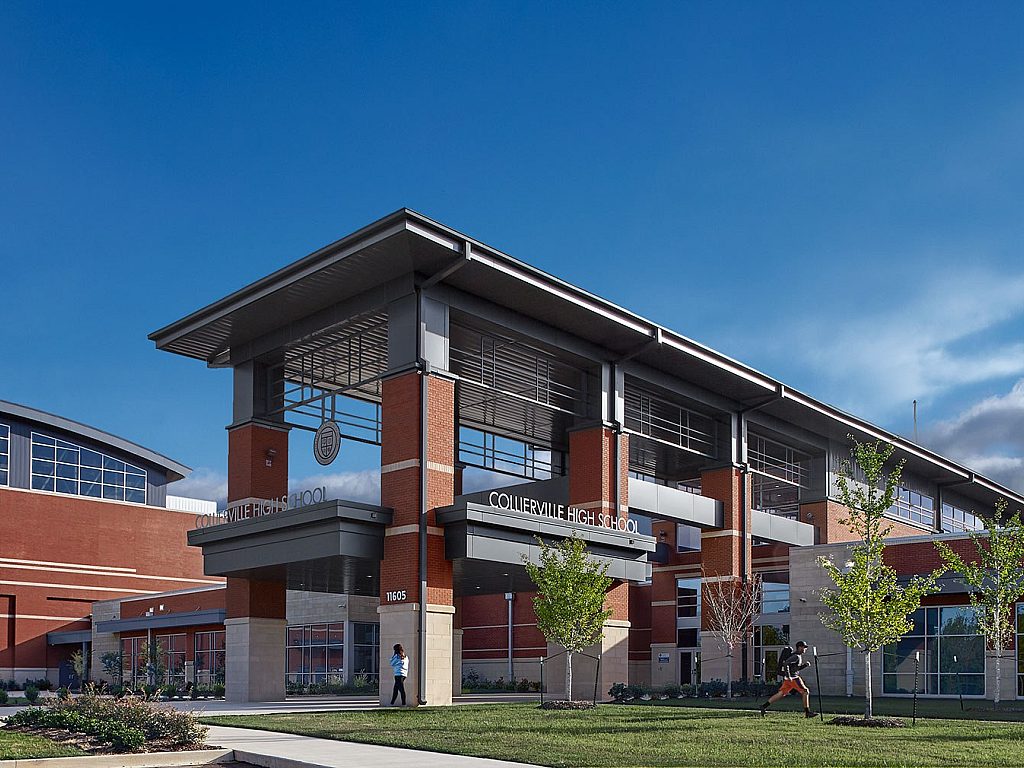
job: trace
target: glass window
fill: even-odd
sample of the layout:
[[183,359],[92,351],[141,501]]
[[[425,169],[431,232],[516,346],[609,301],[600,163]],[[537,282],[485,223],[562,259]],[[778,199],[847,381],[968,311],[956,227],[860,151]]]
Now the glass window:
[[676,529],[676,536],[677,552],[692,552],[701,550],[701,529],[695,526],[691,526],[683,524],[677,524]]
[[913,628],[899,642],[883,647],[883,693],[909,694],[914,692],[916,664],[918,692],[935,695],[985,695],[985,641],[980,632],[974,610],[967,606],[924,607],[912,614]]
[[9,485],[9,467],[10,445],[10,427],[4,424],[0,424],[0,485]]
[[689,579],[679,578],[677,581],[677,618],[683,618],[698,617],[700,614],[700,603],[701,583],[700,579]]
[[148,671],[146,657],[146,637],[132,637],[130,638],[122,638],[121,642],[122,666],[122,683],[133,687],[148,684]]
[[379,624],[355,622],[351,624],[353,635],[352,658],[352,666],[354,675],[363,675],[370,679],[377,679],[379,675]]
[[790,594],[789,571],[776,571],[761,574],[762,582],[762,614],[788,613],[790,609]]
[[928,527],[934,527],[936,523],[933,497],[904,487],[899,487],[896,491],[896,497],[893,504],[888,510],[888,514]]
[[286,664],[286,682],[304,685],[331,682],[344,683],[344,623],[323,624],[291,626],[287,631]]
[[[146,503],[147,474],[144,470],[98,452],[33,432],[31,436],[32,444],[31,485],[33,489],[143,504]],[[6,471],[0,478],[6,482]]]
[[970,512],[966,511],[944,502],[942,505],[942,530],[952,532],[965,532],[981,530],[985,527],[981,518]]
[[225,677],[225,633],[222,629],[204,632],[197,632],[194,637],[195,653],[194,661],[195,667],[195,679],[197,685],[208,686],[219,683],[223,685]]
[[175,683],[183,688],[185,681],[185,672],[184,668],[186,656],[186,644],[187,636],[183,634],[176,634],[172,635],[160,635],[155,638],[156,646],[156,652],[159,658],[158,671],[162,676],[165,683]]
[[781,649],[790,643],[790,626],[786,624],[763,624],[754,627],[754,677],[768,681],[774,681],[777,677],[778,656]]

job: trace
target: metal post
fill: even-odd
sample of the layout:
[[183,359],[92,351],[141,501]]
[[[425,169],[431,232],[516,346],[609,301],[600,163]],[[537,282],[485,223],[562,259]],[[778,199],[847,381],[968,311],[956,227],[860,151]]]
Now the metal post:
[[818,656],[816,646],[812,649],[813,651],[817,691],[819,702],[819,715],[823,723],[823,713],[822,698],[818,660]]
[[912,725],[916,727],[917,700],[918,692],[919,668],[919,652],[915,652],[915,680],[913,696],[913,716]]
[[514,654],[513,635],[513,605],[514,593],[506,591],[505,596],[507,603],[507,625],[508,667],[508,679],[511,685],[515,683],[513,654]]
[[540,657],[539,661],[540,665],[540,703],[543,704],[544,702],[545,685],[544,672],[544,664],[545,660],[544,657]]
[[594,695],[593,702],[596,707],[598,695],[598,688],[600,677],[601,663],[602,655],[597,656],[597,666],[594,687]]
[[961,682],[960,675],[960,671],[958,662],[956,654],[953,657],[954,664],[957,664],[956,670],[956,674],[958,693],[960,704],[961,711],[964,711],[964,706]]

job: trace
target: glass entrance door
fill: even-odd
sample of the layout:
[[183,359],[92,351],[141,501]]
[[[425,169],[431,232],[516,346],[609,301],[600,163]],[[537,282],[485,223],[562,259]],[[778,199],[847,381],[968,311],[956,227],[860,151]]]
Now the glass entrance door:
[[694,681],[694,654],[690,651],[680,651],[679,680],[680,685],[691,685]]

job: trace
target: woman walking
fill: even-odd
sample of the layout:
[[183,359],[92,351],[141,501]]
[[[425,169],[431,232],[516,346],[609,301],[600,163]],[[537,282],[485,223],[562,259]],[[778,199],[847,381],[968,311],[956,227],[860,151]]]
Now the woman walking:
[[399,694],[401,695],[402,706],[406,706],[406,695],[404,684],[409,672],[409,659],[402,645],[397,643],[393,648],[395,654],[391,657],[390,664],[394,673],[394,687],[391,701],[391,705],[394,705]]

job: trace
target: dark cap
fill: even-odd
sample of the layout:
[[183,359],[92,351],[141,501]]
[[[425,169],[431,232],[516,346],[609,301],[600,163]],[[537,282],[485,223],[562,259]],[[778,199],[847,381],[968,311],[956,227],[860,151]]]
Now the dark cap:
[[802,647],[806,648],[809,647],[807,643],[803,641],[799,641],[796,643],[796,647]]

